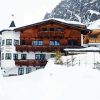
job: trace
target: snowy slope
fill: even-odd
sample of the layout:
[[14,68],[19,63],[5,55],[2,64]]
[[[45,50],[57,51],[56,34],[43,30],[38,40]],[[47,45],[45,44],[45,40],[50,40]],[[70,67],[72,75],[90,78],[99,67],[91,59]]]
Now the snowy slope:
[[[100,71],[96,69],[93,69],[93,63],[90,62],[93,62],[93,57],[91,53],[87,54],[83,54],[79,56],[74,56],[78,59],[80,59],[80,67],[78,64],[73,67],[68,67],[65,65],[55,65],[54,63],[54,59],[50,59],[45,69],[42,69],[26,75],[14,77],[0,77],[0,99],[3,100],[100,100]],[[62,57],[63,61],[66,61],[67,58],[71,58],[71,56],[67,57]],[[100,56],[99,57],[97,53],[96,56],[95,54],[96,58],[95,60],[99,60]],[[89,61],[85,60],[88,59]],[[91,63],[88,63],[89,62]]]
[[92,22],[91,22],[88,28],[89,29],[100,29],[100,19]]

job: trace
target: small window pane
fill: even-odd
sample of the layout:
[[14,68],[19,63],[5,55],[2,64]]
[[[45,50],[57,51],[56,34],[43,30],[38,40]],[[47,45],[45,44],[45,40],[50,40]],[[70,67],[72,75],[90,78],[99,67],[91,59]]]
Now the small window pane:
[[5,40],[2,40],[2,46],[4,46],[4,44]]
[[54,45],[54,41],[50,41],[50,45]]
[[50,45],[55,46],[61,45],[60,44],[58,40],[51,40],[50,43]]
[[36,60],[45,60],[45,54],[36,54],[35,57]]
[[18,67],[18,75],[23,75],[24,73],[24,68],[20,67],[19,69]]
[[21,60],[26,60],[26,54],[21,54]]
[[26,74],[30,73],[32,70],[32,68],[31,67],[27,67],[26,70]]
[[13,58],[14,60],[18,60],[18,54],[13,54]]
[[6,45],[12,45],[12,39],[6,39]]
[[19,45],[19,40],[14,40],[14,45]]
[[51,58],[54,58],[55,56],[55,54],[51,54]]
[[5,59],[7,60],[11,60],[11,53],[6,53]]
[[43,45],[43,41],[41,40],[34,40],[36,41],[32,41],[32,45],[39,46]]
[[2,53],[2,60],[4,60],[4,53]]
[[60,41],[55,41],[55,45],[60,45],[59,42]]

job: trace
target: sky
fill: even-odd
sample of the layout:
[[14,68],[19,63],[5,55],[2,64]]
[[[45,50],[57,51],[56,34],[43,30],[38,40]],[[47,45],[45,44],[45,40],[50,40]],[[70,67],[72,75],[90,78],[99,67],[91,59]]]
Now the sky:
[[[43,19],[43,18],[46,13],[47,12],[51,12],[56,5],[60,3],[59,2],[62,0],[0,0],[0,30],[4,29],[9,27],[9,25],[11,22],[11,20],[14,20],[15,22],[17,27],[29,24],[31,24],[35,22],[37,22]],[[13,14],[14,14],[14,17],[10,16]]]

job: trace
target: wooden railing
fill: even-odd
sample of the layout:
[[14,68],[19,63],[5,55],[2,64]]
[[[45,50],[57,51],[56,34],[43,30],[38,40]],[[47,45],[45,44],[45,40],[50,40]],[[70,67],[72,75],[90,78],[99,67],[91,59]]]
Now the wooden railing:
[[31,66],[35,67],[40,66],[41,67],[45,67],[46,63],[47,65],[47,60],[36,60],[32,59],[30,60],[15,60],[15,65],[18,66]]
[[48,32],[41,31],[37,33],[37,36],[42,38],[46,37],[47,38],[57,37],[62,38],[64,37],[64,32],[60,32],[54,31],[55,32],[46,31]]
[[73,45],[75,46],[68,45],[66,46],[35,46],[21,45],[17,45],[16,47],[16,51],[22,52],[26,51],[27,52],[54,52],[58,50],[63,51],[64,51],[65,48],[80,48],[81,46],[80,45],[78,46]]
[[25,51],[30,52],[30,51],[35,52],[52,52],[58,50],[60,50],[66,48],[66,46],[35,46],[21,45],[17,45],[16,47],[16,51],[20,51],[21,52]]

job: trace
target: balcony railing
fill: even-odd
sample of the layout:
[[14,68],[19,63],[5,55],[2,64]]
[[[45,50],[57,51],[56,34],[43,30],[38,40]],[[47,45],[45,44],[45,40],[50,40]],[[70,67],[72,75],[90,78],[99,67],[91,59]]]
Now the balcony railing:
[[16,51],[25,52],[23,51],[31,52],[29,51],[36,52],[52,52],[58,50],[60,50],[66,48],[66,46],[35,46],[21,45],[17,45],[16,47]]
[[76,45],[74,45],[70,46],[72,45],[62,46],[35,46],[21,45],[17,45],[16,47],[16,51],[22,52],[26,52],[24,51],[29,52],[54,52],[58,50],[62,51],[66,48],[80,48],[82,46],[78,45],[80,46]]
[[57,31],[52,32],[48,31],[44,32],[45,31],[42,31],[38,32],[37,36],[43,38],[45,37],[48,38],[52,37],[50,38],[55,37],[63,38],[64,36],[64,32],[55,32]]
[[36,60],[32,59],[34,60],[30,59],[32,60],[15,60],[15,65],[18,66],[31,66],[35,67],[40,66],[41,67],[45,67],[46,63],[47,65],[47,60]]

